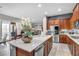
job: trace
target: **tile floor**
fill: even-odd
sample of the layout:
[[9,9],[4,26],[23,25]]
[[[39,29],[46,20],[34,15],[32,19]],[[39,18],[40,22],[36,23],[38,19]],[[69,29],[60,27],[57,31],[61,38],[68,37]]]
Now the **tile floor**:
[[[49,56],[71,56],[71,54],[67,44],[58,43],[54,43],[52,47],[52,49],[49,54]],[[9,56],[10,54],[10,46],[8,45],[9,46],[0,45],[0,56]]]
[[51,50],[49,54],[49,56],[72,56],[68,46],[67,44],[59,43],[54,43]]

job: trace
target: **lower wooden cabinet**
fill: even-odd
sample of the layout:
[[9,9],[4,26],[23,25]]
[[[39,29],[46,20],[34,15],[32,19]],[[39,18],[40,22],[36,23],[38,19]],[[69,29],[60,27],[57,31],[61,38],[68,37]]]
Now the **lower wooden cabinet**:
[[74,56],[74,48],[75,44],[73,40],[71,40],[67,35],[67,43],[70,49],[72,55]]
[[48,55],[50,52],[52,48],[52,37],[44,43],[44,56],[48,56]]
[[66,36],[64,35],[60,35],[59,38],[59,42],[62,43],[67,43]]
[[[48,56],[49,53],[52,48],[52,38],[51,36],[48,40],[43,43],[44,45],[44,49],[43,53],[45,54],[42,55],[47,56]],[[21,49],[16,47],[16,56],[35,56],[35,49],[32,51],[31,52],[25,51]]]
[[48,41],[46,41],[44,45],[44,56],[47,56],[48,54]]
[[16,48],[16,56],[33,56],[34,55],[33,51],[31,52],[25,51],[19,48]]
[[74,54],[75,56],[79,56],[79,45],[77,44],[75,44],[74,50]]
[[75,45],[74,41],[70,39],[67,35],[60,35],[60,41],[59,39],[60,43],[63,43],[68,44],[70,50],[72,55],[74,55],[74,45]]

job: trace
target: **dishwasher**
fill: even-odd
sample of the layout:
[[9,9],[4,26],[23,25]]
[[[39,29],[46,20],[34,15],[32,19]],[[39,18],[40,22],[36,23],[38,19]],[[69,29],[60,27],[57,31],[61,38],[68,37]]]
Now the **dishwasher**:
[[35,56],[43,56],[44,49],[44,45],[42,44],[36,48],[35,51]]

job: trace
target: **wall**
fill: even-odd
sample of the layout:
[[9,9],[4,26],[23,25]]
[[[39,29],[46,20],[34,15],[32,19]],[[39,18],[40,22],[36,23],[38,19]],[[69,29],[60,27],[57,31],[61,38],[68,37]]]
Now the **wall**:
[[43,31],[47,31],[47,20],[46,15],[43,19]]
[[1,42],[2,34],[2,20],[0,18],[0,40]]
[[[10,39],[10,37],[11,35],[10,35],[11,33],[10,33],[11,32],[10,29],[12,29],[10,28],[10,22],[16,22],[18,30],[19,29],[18,31],[18,35],[20,31],[19,30],[21,29],[18,27],[19,26],[18,23],[22,20],[14,17],[12,17],[7,15],[0,14],[0,18],[1,20],[0,20],[0,23],[1,25],[0,25],[0,28],[2,31],[0,31],[0,38],[3,38],[5,34],[7,33],[9,38],[6,39]],[[2,25],[2,24],[4,24]],[[2,27],[2,26],[4,26]],[[5,27],[4,27],[5,26]],[[6,32],[5,32],[6,31]]]

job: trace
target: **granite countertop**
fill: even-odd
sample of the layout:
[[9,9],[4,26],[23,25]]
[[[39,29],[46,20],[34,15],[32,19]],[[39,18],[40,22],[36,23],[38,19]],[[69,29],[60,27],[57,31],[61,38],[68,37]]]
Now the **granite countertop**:
[[36,48],[47,40],[52,36],[50,35],[46,35],[44,36],[34,36],[31,42],[32,43],[24,43],[21,39],[13,40],[9,42],[8,43],[13,46],[16,47],[17,47],[26,51],[30,52],[34,50]]
[[62,35],[66,35],[77,44],[79,45],[79,39],[76,39],[70,36],[79,36],[78,34],[71,34],[65,33],[63,34],[59,34]]
[[67,36],[77,44],[79,45],[79,39],[76,39],[70,36],[79,36],[79,35],[75,34],[66,34]]

